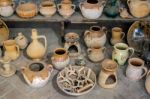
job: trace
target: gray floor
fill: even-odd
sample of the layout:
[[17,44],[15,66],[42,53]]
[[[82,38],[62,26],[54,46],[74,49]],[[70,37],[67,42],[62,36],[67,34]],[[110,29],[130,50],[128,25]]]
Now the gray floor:
[[[89,93],[88,94],[77,97],[75,97],[67,95],[60,90],[57,86],[56,82],[56,78],[58,71],[56,70],[53,71],[49,81],[47,85],[42,88],[36,89],[34,89],[27,85],[22,76],[19,70],[21,66],[26,66],[31,60],[28,59],[22,51],[22,54],[20,58],[14,62],[11,63],[13,64],[11,65],[16,66],[17,70],[16,74],[13,76],[9,78],[5,78],[0,76],[0,99],[150,99],[150,97],[146,92],[144,84],[145,78],[137,82],[131,81],[126,78],[124,74],[126,66],[123,66],[118,69],[118,82],[117,86],[113,89],[104,89],[102,88],[98,85],[96,85],[94,89]],[[58,34],[53,31],[52,29],[44,28],[38,28],[39,34],[43,34],[46,35],[48,42],[48,49],[47,53],[52,53],[55,48],[60,47],[61,47],[60,39],[58,38]],[[96,74],[98,76],[100,69],[100,63],[92,63],[87,59],[85,51],[86,49],[84,44],[82,44],[82,48],[83,54],[85,57],[86,62],[87,66],[88,67],[92,68],[92,69]],[[19,28],[17,29],[10,29],[11,37],[15,37],[16,35],[16,33],[24,31],[23,32],[28,38],[31,32],[31,28],[23,29],[24,28]],[[108,58],[109,57],[110,59],[111,49],[110,51],[111,47],[109,46],[107,46],[107,53],[106,57]],[[80,33],[84,31],[76,30],[75,32],[76,32]],[[46,61],[48,60],[47,56],[45,56],[44,61]],[[72,59],[71,64],[74,65],[74,59]],[[74,31],[72,30],[67,30],[70,31]],[[82,42],[84,41],[82,40],[81,40]]]

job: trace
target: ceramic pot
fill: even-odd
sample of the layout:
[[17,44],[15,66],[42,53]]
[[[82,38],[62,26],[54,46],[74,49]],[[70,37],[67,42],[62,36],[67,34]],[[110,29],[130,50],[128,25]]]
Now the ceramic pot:
[[70,59],[67,51],[63,48],[59,48],[55,50],[53,56],[51,57],[52,63],[56,69],[60,70],[69,65]]
[[[32,41],[27,48],[27,50],[26,51],[28,56],[33,59],[40,59],[45,55],[47,48],[47,40],[45,36],[43,35],[38,35],[37,30],[36,29],[32,29],[32,37],[31,35]],[[38,40],[39,39],[44,39],[44,45]]]
[[118,80],[117,75],[117,70],[118,66],[116,62],[109,59],[105,59],[102,63],[102,68],[99,74],[98,81],[99,85],[103,88],[114,88],[117,84]]
[[106,42],[106,32],[107,34],[106,29],[105,27],[100,28],[102,27],[97,26],[93,26],[89,29],[91,30],[86,30],[84,34],[84,40],[87,46],[87,47],[92,48],[98,48],[103,47]]
[[63,16],[65,18],[69,18],[75,11],[75,5],[74,4],[66,3],[60,3],[62,4],[58,4],[57,6],[59,14]]
[[130,11],[133,16],[139,18],[145,17],[149,15],[150,11],[150,4],[149,0],[127,0],[127,3]]
[[104,9],[104,13],[106,16],[114,18],[115,17],[119,14],[119,1],[117,0],[108,0],[106,5]]
[[3,45],[5,50],[4,55],[4,57],[9,57],[11,61],[12,60],[15,60],[20,56],[20,52],[19,47],[16,43],[15,40],[7,40],[5,41],[4,41]]
[[2,57],[4,58],[0,59],[0,61],[3,65],[1,69],[0,67],[1,76],[5,77],[9,77],[14,75],[16,71],[16,68],[10,64],[10,60],[9,57]]
[[105,52],[106,48],[104,47],[100,48],[89,48],[87,51],[89,59],[93,62],[98,62],[102,61],[105,57]]
[[33,3],[27,2],[29,3],[22,2],[21,1],[16,9],[16,13],[19,14],[17,15],[23,18],[31,18],[37,15],[38,11],[37,5]]
[[145,87],[148,93],[150,94],[150,82],[149,84],[150,80],[150,69],[147,74],[145,83]]
[[18,33],[18,35],[15,39],[16,43],[19,47],[21,49],[25,49],[26,48],[28,44],[28,40],[27,39],[22,33]]
[[100,17],[102,15],[103,9],[105,5],[106,1],[101,1],[101,2],[98,0],[93,1],[91,0],[86,0],[86,1],[82,3],[82,1],[79,6],[83,16],[86,18],[91,19],[96,19]]
[[[134,53],[134,49],[130,47],[128,47],[128,45],[124,43],[118,43],[114,45],[114,49],[112,55],[112,59],[118,63],[120,65],[124,65],[127,59],[133,55]],[[131,55],[129,55],[129,51],[131,51]]]
[[50,17],[56,13],[56,6],[54,2],[50,1],[45,1],[40,4],[40,9],[39,10],[42,15],[46,17]]
[[34,87],[32,88],[37,88],[42,87],[47,84],[48,81],[50,77],[52,70],[53,70],[52,65],[48,65],[43,62],[39,61],[35,61],[31,62],[28,66],[24,67],[22,67],[21,71],[25,80],[29,86]]
[[117,43],[121,43],[124,37],[125,37],[125,33],[121,31],[123,30],[119,27],[115,27],[113,28],[112,29],[112,33],[111,44],[114,45]]
[[71,33],[67,33],[65,36],[65,41],[64,48],[69,52],[69,56],[76,57],[80,55],[81,53],[81,49],[79,41],[79,35],[77,33],[69,32]]
[[[142,59],[136,58],[130,58],[128,61],[128,66],[126,71],[126,75],[129,79],[137,81],[138,80],[139,80],[144,77],[147,73],[147,69],[148,68],[144,67],[144,61]],[[143,72],[144,69],[144,74]]]
[[8,17],[12,15],[14,12],[15,3],[10,1],[11,0],[0,0],[0,15],[4,17]]

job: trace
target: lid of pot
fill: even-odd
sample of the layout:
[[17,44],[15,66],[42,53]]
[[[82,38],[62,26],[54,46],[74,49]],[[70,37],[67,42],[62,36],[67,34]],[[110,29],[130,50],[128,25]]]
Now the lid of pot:
[[0,6],[7,6],[12,4],[12,0],[0,0]]

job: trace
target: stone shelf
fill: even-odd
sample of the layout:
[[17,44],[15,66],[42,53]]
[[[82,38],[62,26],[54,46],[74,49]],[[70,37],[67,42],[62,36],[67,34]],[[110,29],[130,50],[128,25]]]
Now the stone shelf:
[[122,21],[131,22],[139,20],[148,20],[146,21],[150,20],[150,16],[149,16],[145,18],[137,19],[139,18],[125,19],[124,19],[120,17],[119,16],[115,18],[111,18],[107,17],[104,15],[103,14],[100,18],[93,20],[88,19],[84,18],[80,12],[75,12],[70,18],[66,19],[65,19],[60,15],[57,13],[53,16],[51,17],[43,17],[43,16],[39,14],[33,18],[29,19],[24,19],[19,17],[15,14],[12,16],[5,18],[2,17],[3,20],[6,21],[18,21],[16,22],[21,21],[35,21],[42,22],[40,21],[52,22],[56,22],[69,21],[73,23],[86,23],[104,21]]

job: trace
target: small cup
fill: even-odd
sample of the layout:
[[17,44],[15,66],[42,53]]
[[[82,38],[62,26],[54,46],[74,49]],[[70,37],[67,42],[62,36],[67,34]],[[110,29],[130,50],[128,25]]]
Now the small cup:
[[[147,72],[147,68],[143,66],[145,65],[143,60],[139,58],[130,58],[128,61],[128,66],[126,71],[126,75],[129,79],[134,80],[136,81],[141,79],[145,76]],[[144,74],[143,72],[144,69]]]

